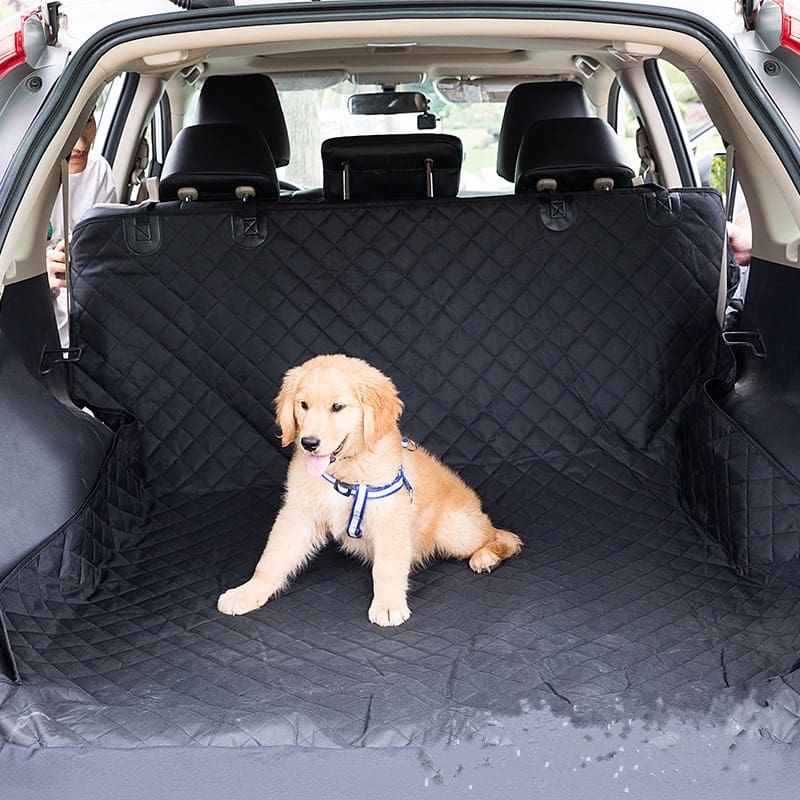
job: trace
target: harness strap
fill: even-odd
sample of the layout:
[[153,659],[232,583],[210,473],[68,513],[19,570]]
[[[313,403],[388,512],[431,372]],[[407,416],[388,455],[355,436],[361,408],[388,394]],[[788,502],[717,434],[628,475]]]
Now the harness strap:
[[[346,497],[354,497],[347,528],[347,535],[353,538],[360,538],[362,534],[362,522],[368,500],[386,498],[404,489],[408,491],[413,502],[413,487],[406,475],[401,464],[397,475],[391,483],[380,486],[373,486],[366,484],[351,484],[340,481],[327,473],[323,473],[322,477],[333,486],[334,490]],[[405,449],[414,449],[415,445],[404,437],[402,443]]]

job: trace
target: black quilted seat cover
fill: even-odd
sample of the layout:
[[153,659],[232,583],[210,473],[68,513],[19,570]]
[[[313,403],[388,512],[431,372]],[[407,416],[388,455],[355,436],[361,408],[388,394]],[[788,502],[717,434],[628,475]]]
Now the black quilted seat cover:
[[[4,581],[0,595],[9,648],[0,687],[0,730],[7,740],[28,745],[155,746],[185,744],[236,746],[292,744],[346,747],[421,744],[466,736],[494,717],[544,703],[579,722],[668,713],[700,716],[732,705],[746,690],[792,670],[797,656],[800,589],[780,582],[761,587],[738,578],[724,550],[695,527],[678,502],[676,432],[706,378],[729,378],[730,360],[718,354],[714,312],[724,213],[714,193],[684,191],[672,205],[679,221],[649,217],[645,190],[568,197],[570,229],[551,231],[551,199],[537,196],[423,203],[259,206],[221,206],[101,212],[75,230],[76,337],[85,353],[74,374],[74,391],[117,427],[116,443],[87,506]],[[368,623],[370,571],[330,550],[316,560],[282,597],[244,618],[227,618],[214,610],[217,593],[249,575],[279,503],[286,459],[275,438],[271,402],[284,369],[314,354],[335,351],[361,356],[393,375],[407,403],[402,428],[452,465],[479,491],[496,522],[519,532],[527,542],[523,554],[489,576],[472,574],[462,563],[438,563],[412,576],[410,621],[398,629],[380,629]]]
[[[582,451],[604,450],[628,466],[655,459],[663,463],[674,439],[675,414],[693,395],[703,375],[713,375],[718,333],[714,320],[721,228],[717,195],[698,192],[684,196],[680,226],[649,224],[647,194],[621,190],[610,197],[588,194],[569,202],[577,221],[565,231],[549,231],[542,219],[551,204],[522,197],[406,203],[244,206],[244,212],[212,204],[190,210],[164,203],[158,216],[134,211],[99,216],[76,231],[74,295],[80,307],[75,338],[86,350],[75,374],[74,393],[94,407],[124,410],[141,422],[146,483],[158,491],[203,492],[283,483],[286,461],[275,436],[272,403],[284,370],[316,354],[341,351],[364,358],[393,376],[407,405],[404,427],[452,465],[523,463],[543,457],[559,465]],[[232,235],[241,214],[252,215],[255,245],[246,247]],[[138,254],[131,233],[146,227],[153,239]]]

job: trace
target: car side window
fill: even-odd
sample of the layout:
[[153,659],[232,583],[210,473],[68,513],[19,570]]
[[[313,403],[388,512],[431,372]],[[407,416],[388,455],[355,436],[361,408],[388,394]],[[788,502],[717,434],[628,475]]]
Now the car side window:
[[636,165],[640,164],[641,158],[637,141],[637,133],[642,124],[633,102],[630,97],[616,79],[612,86],[608,103],[608,121],[617,132],[631,164]]
[[130,180],[128,202],[133,203],[138,202],[146,196],[145,183],[148,177],[159,177],[170,141],[171,117],[169,99],[165,92],[156,106],[150,119],[145,128],[136,153]]
[[725,162],[720,158],[725,152],[725,145],[711,118],[686,74],[669,62],[658,59],[658,67],[664,81],[671,92],[674,106],[679,115],[685,130],[699,180],[701,185],[715,188],[725,194]]
[[124,86],[125,76],[121,74],[116,77],[104,87],[95,105],[95,116],[97,123],[97,133],[94,146],[107,157],[106,144],[109,139],[115,110],[119,103],[121,94]]
[[[658,68],[674,109],[682,125],[695,169],[698,185],[717,189],[725,198],[726,190],[726,146],[713,121],[686,74],[667,61],[657,60]],[[609,98],[609,121],[617,131],[632,163],[640,163],[642,155],[637,135],[643,124],[633,101],[621,85],[615,80]],[[733,215],[738,215],[746,205],[741,187],[735,186]]]
[[[723,196],[729,221],[728,231],[732,252],[742,268],[742,278],[739,289],[739,295],[742,299],[746,290],[752,235],[750,218],[745,195],[736,178],[735,171],[728,176],[726,145],[692,84],[684,73],[669,62],[658,60],[658,68],[673,97],[675,107],[681,118],[687,137],[700,185],[717,189]],[[726,195],[730,180],[730,198]]]

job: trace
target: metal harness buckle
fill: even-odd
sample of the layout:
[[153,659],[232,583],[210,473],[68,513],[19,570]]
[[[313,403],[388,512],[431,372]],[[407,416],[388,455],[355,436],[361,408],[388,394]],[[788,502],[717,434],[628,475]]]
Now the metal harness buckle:
[[350,497],[353,493],[353,486],[348,484],[344,484],[337,479],[334,479],[333,488],[340,494],[345,497]]

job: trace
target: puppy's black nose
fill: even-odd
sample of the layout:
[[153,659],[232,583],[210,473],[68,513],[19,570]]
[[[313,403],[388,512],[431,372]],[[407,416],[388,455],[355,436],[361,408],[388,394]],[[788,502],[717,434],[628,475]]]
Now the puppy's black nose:
[[320,439],[316,437],[311,436],[301,437],[301,445],[307,452],[312,453],[317,450],[320,444]]

